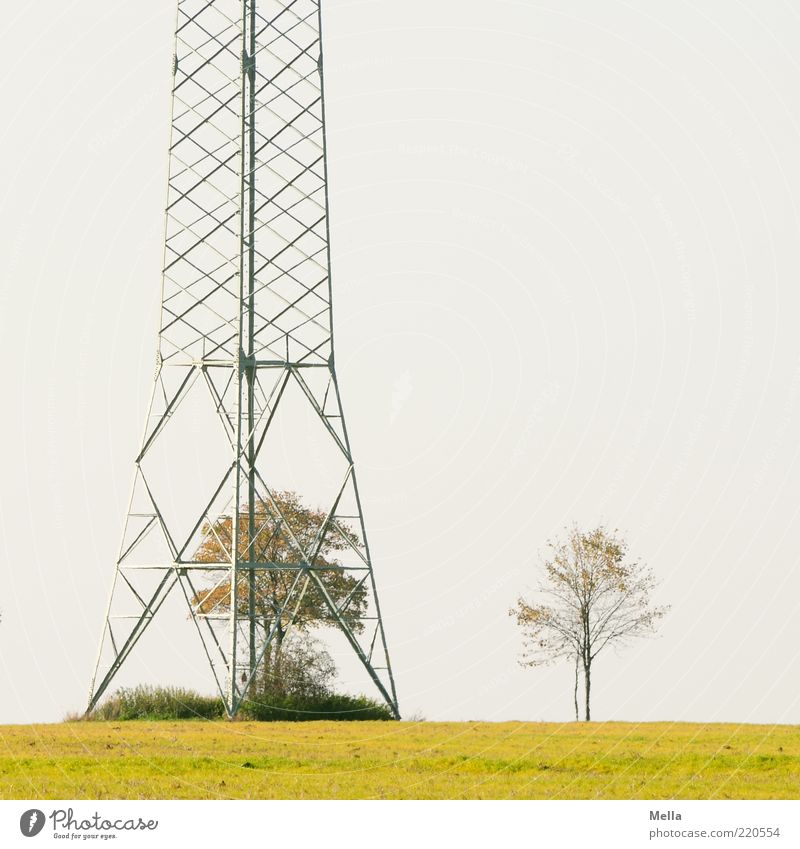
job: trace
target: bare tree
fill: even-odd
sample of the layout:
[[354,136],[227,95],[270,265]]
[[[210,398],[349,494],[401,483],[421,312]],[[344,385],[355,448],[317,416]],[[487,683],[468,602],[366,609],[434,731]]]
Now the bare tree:
[[608,646],[624,646],[632,639],[654,634],[659,620],[669,611],[669,606],[653,606],[650,595],[657,583],[652,571],[636,560],[629,560],[627,543],[601,526],[587,533],[574,526],[568,530],[566,541],[550,542],[551,556],[544,563],[544,578],[538,587],[542,603],[533,604],[521,598],[510,612],[524,631],[525,650],[521,664],[528,666],[544,665],[562,659],[575,662],[574,700],[576,719],[579,720],[578,699],[579,673],[583,672],[586,722],[591,718],[590,703],[593,663],[599,653]]

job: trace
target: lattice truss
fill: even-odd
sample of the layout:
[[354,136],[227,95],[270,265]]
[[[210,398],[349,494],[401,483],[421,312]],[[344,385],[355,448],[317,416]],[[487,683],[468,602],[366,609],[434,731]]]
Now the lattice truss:
[[[178,4],[163,281],[157,370],[90,697],[94,707],[173,589],[184,597],[229,714],[235,714],[253,684],[274,641],[307,624],[313,609],[315,624],[341,631],[384,699],[397,715],[397,701],[380,613],[349,441],[344,422],[332,356],[323,91],[319,4],[311,0],[181,0]],[[326,471],[314,482],[322,507],[305,510],[264,471],[297,431],[293,419],[300,405],[323,437]],[[210,441],[198,422],[209,419],[218,439]],[[307,443],[297,438],[292,449],[302,456]]]
[[[330,309],[328,279],[326,194],[318,5],[310,0],[261,3],[256,14],[255,51],[243,59],[241,3],[234,0],[183,0],[179,5],[176,56],[161,337],[161,352],[165,360],[191,361],[202,357],[234,358],[238,346],[240,284],[247,275],[240,249],[242,205],[247,203],[250,184],[249,161],[243,162],[243,117],[253,100],[257,116],[253,130],[253,150],[244,149],[244,157],[254,157],[253,192],[254,231],[245,233],[257,282],[252,313],[254,353],[263,358],[285,358],[300,362],[326,363],[330,354]],[[247,91],[242,87],[243,61]]]

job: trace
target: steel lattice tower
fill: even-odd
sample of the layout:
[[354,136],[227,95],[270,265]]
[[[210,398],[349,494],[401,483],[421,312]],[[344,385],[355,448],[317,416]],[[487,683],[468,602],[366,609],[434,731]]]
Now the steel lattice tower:
[[[300,606],[314,593],[331,626],[339,628],[395,715],[399,715],[349,441],[344,421],[333,358],[325,123],[320,3],[312,0],[178,0],[164,260],[156,374],[96,666],[88,706],[93,709],[173,589],[182,590],[229,715],[235,715],[254,680],[264,654],[276,634],[290,628]],[[339,468],[316,529],[296,528],[270,475],[270,438],[292,394],[300,399],[329,444]],[[208,492],[190,494],[199,507],[191,509],[165,494],[164,475],[181,478],[177,450],[193,438],[191,420],[180,414],[191,398],[206,406],[224,445],[224,458]],[[283,581],[284,592],[265,614],[258,595],[259,580]],[[290,542],[292,555],[271,563],[265,541],[279,533]],[[219,557],[197,557],[200,551],[217,550]],[[346,596],[341,591],[341,575],[349,575]],[[321,555],[332,548],[338,553],[334,561]]]

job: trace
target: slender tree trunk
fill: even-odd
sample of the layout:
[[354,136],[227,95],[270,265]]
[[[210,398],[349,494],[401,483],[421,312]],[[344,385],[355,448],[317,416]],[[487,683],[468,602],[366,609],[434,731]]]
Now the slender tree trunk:
[[590,700],[591,678],[591,660],[587,658],[584,661],[584,672],[585,694],[585,721],[589,722],[591,717],[590,712]]
[[[257,695],[261,696],[268,688],[269,673],[271,661],[271,655],[268,646],[263,655],[250,697]],[[269,620],[265,618],[261,623],[265,633],[269,633]]]
[[592,653],[592,644],[590,626],[590,613],[591,607],[587,600],[583,616],[583,662],[585,697],[585,721],[589,722],[591,718],[590,705],[591,673]]
[[574,694],[574,700],[575,718],[576,722],[580,720],[579,713],[578,695],[579,681],[579,666],[580,656],[576,651],[575,665]]
[[284,636],[283,629],[279,623],[273,640],[274,644],[275,658],[274,664],[273,687],[275,692],[285,695],[285,688],[283,679],[282,658],[282,644]]

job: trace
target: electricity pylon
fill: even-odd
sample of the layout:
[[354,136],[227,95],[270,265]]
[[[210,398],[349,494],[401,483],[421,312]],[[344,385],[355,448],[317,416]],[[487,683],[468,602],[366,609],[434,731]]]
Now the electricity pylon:
[[[343,416],[333,357],[325,123],[320,3],[312,0],[179,0],[176,25],[164,264],[156,374],[96,666],[91,685],[89,710],[95,706],[173,589],[182,590],[230,717],[237,713],[276,634],[286,632],[312,593],[329,626],[338,627],[396,717],[399,713],[348,436]],[[314,532],[294,527],[270,473],[275,450],[286,448],[273,437],[294,396],[322,431],[338,469],[324,477],[325,508]],[[215,419],[221,457],[198,436],[195,424],[201,405]],[[214,473],[205,493],[180,484],[193,465]],[[290,542],[291,555],[272,562],[263,553],[277,533]],[[262,582],[280,581],[282,594],[263,600]],[[200,551],[217,551],[217,557],[197,557]]]

